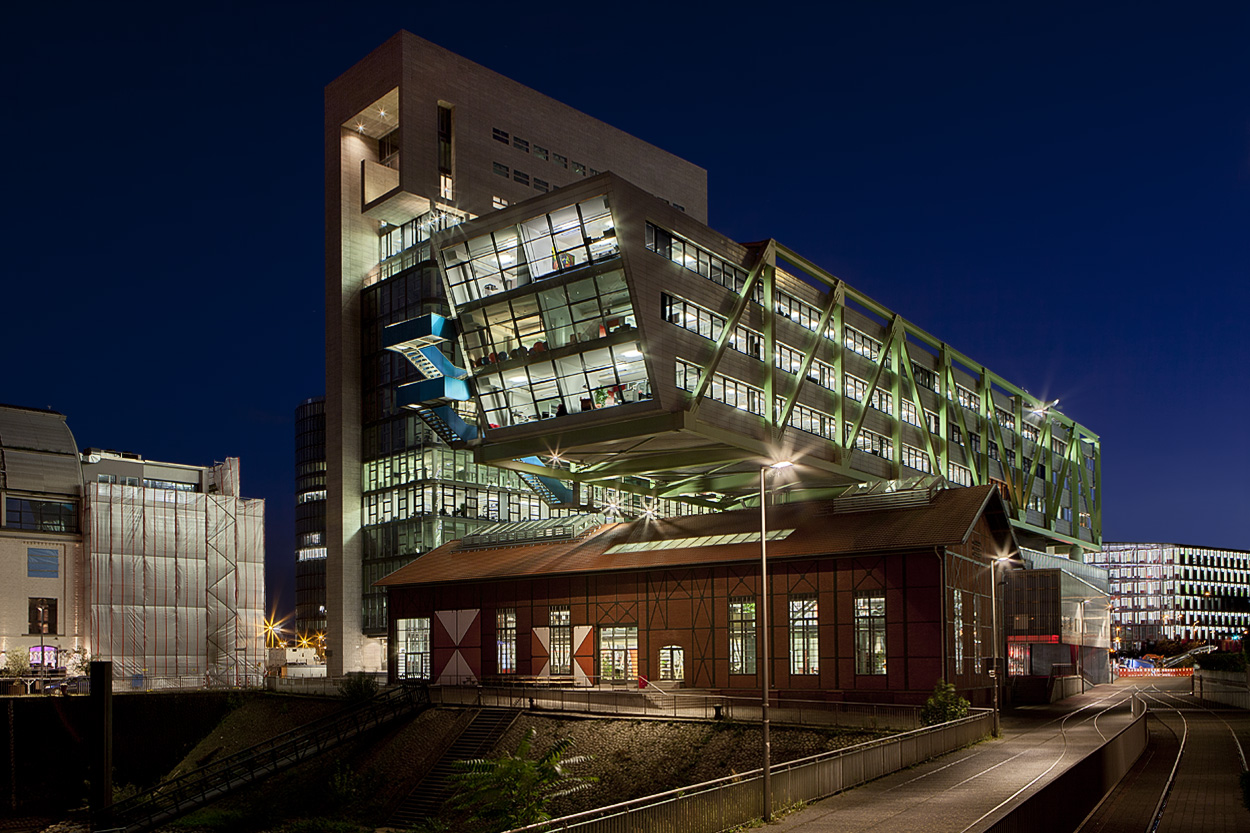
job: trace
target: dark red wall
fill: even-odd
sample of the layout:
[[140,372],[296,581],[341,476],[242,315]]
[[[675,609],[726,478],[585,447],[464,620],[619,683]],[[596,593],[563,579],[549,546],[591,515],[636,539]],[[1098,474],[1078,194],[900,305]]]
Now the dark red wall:
[[[856,557],[831,557],[769,562],[772,586],[770,615],[773,686],[783,696],[889,702],[923,702],[939,678],[950,678],[973,703],[983,703],[990,684],[975,658],[974,632],[980,629],[983,654],[990,654],[989,573],[979,542],[984,530],[977,530],[975,543],[940,553],[927,551]],[[569,605],[573,626],[637,625],[641,676],[659,679],[658,657],[661,646],[681,645],[685,654],[685,686],[746,693],[759,690],[759,675],[729,675],[727,611],[730,596],[757,596],[759,565],[751,563],[651,571],[594,573],[565,577],[537,577],[434,586],[391,587],[389,608],[392,619],[434,615],[434,610],[481,609],[481,672],[484,679],[496,675],[495,608],[517,609],[518,676],[537,675],[546,653],[532,647],[531,627],[547,625],[549,605]],[[884,590],[886,598],[887,675],[855,674],[853,603],[856,592]],[[789,674],[787,600],[790,593],[815,593],[818,599],[820,672],[817,676]],[[963,590],[965,662],[961,673],[954,668],[953,592]],[[436,668],[441,647],[435,639]]]

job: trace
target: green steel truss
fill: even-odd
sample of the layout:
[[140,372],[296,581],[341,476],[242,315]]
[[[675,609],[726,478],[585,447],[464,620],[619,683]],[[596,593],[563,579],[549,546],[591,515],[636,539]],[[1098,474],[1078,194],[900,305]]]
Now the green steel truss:
[[[477,447],[478,461],[584,484],[598,484],[629,493],[680,500],[716,509],[745,505],[758,497],[759,467],[778,458],[787,425],[817,354],[831,339],[836,391],[816,386],[834,419],[831,460],[804,460],[802,491],[794,487],[789,496],[835,495],[881,479],[850,464],[876,389],[890,394],[892,406],[890,480],[904,481],[917,475],[903,466],[903,400],[915,407],[921,448],[934,475],[951,478],[952,463],[967,467],[972,485],[995,483],[1007,501],[1015,527],[1057,543],[1097,548],[1102,536],[1100,437],[1040,400],[772,239],[758,246],[756,260],[683,411],[624,420],[614,424],[561,431],[554,427],[538,439],[488,443]],[[734,332],[761,283],[769,312],[776,309],[775,283],[778,258],[812,283],[826,287],[818,325],[801,346],[804,354],[800,372],[791,380],[773,371],[777,347],[773,313],[763,316],[765,440],[726,430],[698,416]],[[845,396],[846,311],[848,302],[886,322],[887,333],[863,398],[859,403]],[[937,366],[937,433],[931,431],[912,363]],[[975,381],[971,407],[961,406],[957,368]],[[1009,402],[1015,430],[1001,424],[994,391]],[[1045,490],[1032,522],[1029,517],[1030,496],[1039,482]],[[535,454],[555,460],[547,467],[518,462],[517,458]],[[952,428],[957,428],[966,454],[961,464],[953,451]],[[995,444],[1002,477],[991,476],[990,443]],[[1035,442],[1018,433],[1028,418],[1039,433]],[[1058,531],[1059,519],[1072,519],[1077,535]],[[973,450],[971,434],[980,435],[979,449]]]

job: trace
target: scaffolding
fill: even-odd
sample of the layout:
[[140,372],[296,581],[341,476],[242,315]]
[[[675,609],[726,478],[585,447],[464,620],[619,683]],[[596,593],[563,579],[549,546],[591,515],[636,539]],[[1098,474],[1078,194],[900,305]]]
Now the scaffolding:
[[87,521],[90,568],[88,581],[90,650],[95,658],[113,661],[115,678],[144,681],[145,688],[162,679],[176,685],[247,685],[263,674],[264,501],[238,498],[237,461],[230,460],[210,471],[208,494],[102,483],[87,484]]

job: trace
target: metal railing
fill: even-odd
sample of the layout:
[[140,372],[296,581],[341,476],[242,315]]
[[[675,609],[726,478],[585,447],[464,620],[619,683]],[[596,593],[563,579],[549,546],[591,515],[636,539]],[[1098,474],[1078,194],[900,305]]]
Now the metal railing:
[[152,790],[113,805],[107,812],[118,830],[135,833],[177,817],[235,788],[267,776],[351,738],[429,703],[429,698],[425,687],[401,686],[384,692],[358,705],[319,719],[165,782]]
[[[436,705],[459,706],[487,706],[632,717],[641,716],[673,719],[759,721],[761,709],[760,698],[655,690],[650,685],[642,690],[592,686],[566,687],[545,687],[530,685],[484,685],[480,686],[436,686],[431,689],[431,700]],[[908,730],[921,726],[919,706],[804,700],[777,697],[770,707],[770,720],[774,722],[818,726],[854,728]]]
[[[798,803],[818,800],[988,737],[992,727],[992,711],[980,710],[977,714],[957,720],[770,767],[773,812]],[[508,833],[575,830],[581,833],[634,833],[639,830],[660,833],[716,833],[763,817],[762,768],[748,772],[518,828]]]

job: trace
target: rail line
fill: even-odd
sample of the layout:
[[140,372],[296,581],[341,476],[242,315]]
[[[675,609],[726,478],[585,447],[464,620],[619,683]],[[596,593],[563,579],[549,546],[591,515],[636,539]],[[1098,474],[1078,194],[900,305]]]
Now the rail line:
[[[1154,736],[1146,756],[1140,764],[1143,777],[1128,779],[1105,797],[1076,829],[1075,833],[1088,829],[1140,831],[1150,833],[1176,826],[1177,821],[1172,814],[1193,810],[1178,799],[1177,785],[1192,777],[1193,767],[1205,765],[1192,760],[1210,741],[1210,734],[1198,736],[1197,732],[1205,726],[1208,732],[1221,723],[1232,739],[1241,771],[1247,771],[1246,752],[1234,727],[1219,712],[1200,703],[1187,693],[1181,694],[1144,681],[1129,688],[1129,692],[1143,698],[1147,703]],[[1143,815],[1123,814],[1112,810],[1109,817],[1103,805],[1117,795],[1116,802],[1128,801],[1144,810],[1151,808],[1148,819]],[[1175,739],[1176,749],[1171,762],[1165,757],[1172,743],[1162,742],[1164,728]],[[1193,797],[1184,799],[1192,803]]]

